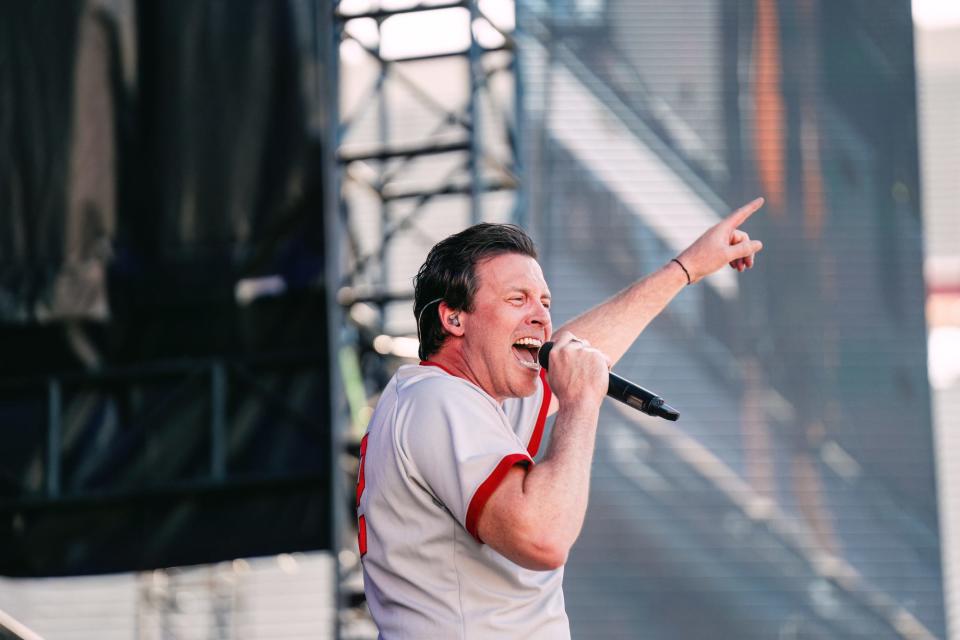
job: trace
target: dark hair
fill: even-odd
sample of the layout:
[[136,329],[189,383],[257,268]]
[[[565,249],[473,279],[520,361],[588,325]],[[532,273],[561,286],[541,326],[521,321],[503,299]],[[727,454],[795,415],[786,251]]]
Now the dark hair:
[[479,285],[475,266],[483,260],[507,253],[517,253],[537,259],[537,253],[533,241],[520,227],[510,224],[480,223],[450,236],[435,245],[430,251],[425,261],[414,278],[414,316],[417,321],[420,341],[420,358],[425,359],[440,349],[447,335],[436,312],[426,308],[443,301],[456,310],[472,311],[475,295]]

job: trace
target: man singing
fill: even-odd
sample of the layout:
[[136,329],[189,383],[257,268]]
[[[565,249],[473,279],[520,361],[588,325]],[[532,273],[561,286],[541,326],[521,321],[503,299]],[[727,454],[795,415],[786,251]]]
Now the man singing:
[[[479,224],[434,245],[416,277],[414,310],[421,342],[421,364],[402,366],[385,388],[362,441],[357,496],[359,536],[368,605],[383,638],[420,640],[438,638],[570,638],[562,591],[563,566],[584,522],[600,404],[606,393],[609,369],[682,288],[728,265],[739,271],[750,268],[763,245],[738,228],[764,201],[758,198],[711,228],[669,263],[553,332],[549,310],[551,298],[531,239],[513,225]],[[559,412],[544,457],[535,464],[547,416]],[[537,363],[540,346],[555,339],[548,373]]]

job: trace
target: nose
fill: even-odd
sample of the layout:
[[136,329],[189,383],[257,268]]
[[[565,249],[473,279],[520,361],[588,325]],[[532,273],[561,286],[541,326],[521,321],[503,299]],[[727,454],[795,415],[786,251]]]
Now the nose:
[[539,301],[533,301],[533,309],[529,318],[531,324],[543,326],[549,326],[551,322],[549,308]]

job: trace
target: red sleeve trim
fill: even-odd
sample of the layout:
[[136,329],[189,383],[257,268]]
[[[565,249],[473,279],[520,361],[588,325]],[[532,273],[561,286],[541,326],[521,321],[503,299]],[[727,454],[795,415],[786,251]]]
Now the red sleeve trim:
[[552,391],[547,381],[546,369],[541,368],[540,373],[540,377],[543,387],[543,395],[542,402],[535,426],[528,445],[528,452],[532,458],[536,456],[540,446],[546,421],[548,415],[552,397]]
[[484,544],[479,536],[477,528],[482,511],[490,497],[502,481],[510,469],[516,464],[523,462],[533,464],[531,460],[523,453],[516,453],[505,456],[487,478],[476,490],[469,504],[466,517],[466,529],[479,543]]

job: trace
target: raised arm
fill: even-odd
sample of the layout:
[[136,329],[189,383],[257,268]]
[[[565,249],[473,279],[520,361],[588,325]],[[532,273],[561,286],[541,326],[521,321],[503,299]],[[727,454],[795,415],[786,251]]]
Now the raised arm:
[[[762,249],[762,242],[748,238],[748,234],[737,228],[764,204],[763,198],[757,198],[734,212],[706,231],[676,258],[681,264],[672,260],[658,270],[635,282],[607,300],[579,315],[558,328],[557,332],[566,330],[589,341],[592,346],[606,355],[612,365],[618,361],[647,326],[688,283],[694,283],[727,265],[739,271],[752,268],[755,254]],[[551,405],[551,413],[555,412],[558,406],[555,398]]]
[[763,246],[738,228],[764,201],[758,198],[713,226],[677,257],[683,267],[673,261],[557,329],[548,380],[555,394],[550,411],[559,411],[544,459],[531,468],[512,467],[490,497],[479,517],[478,534],[485,543],[517,564],[534,570],[547,570],[562,566],[583,525],[589,493],[589,481],[600,405],[606,391],[606,370],[624,354],[640,333],[685,285],[696,282],[727,264],[739,271],[753,267],[753,257]]

